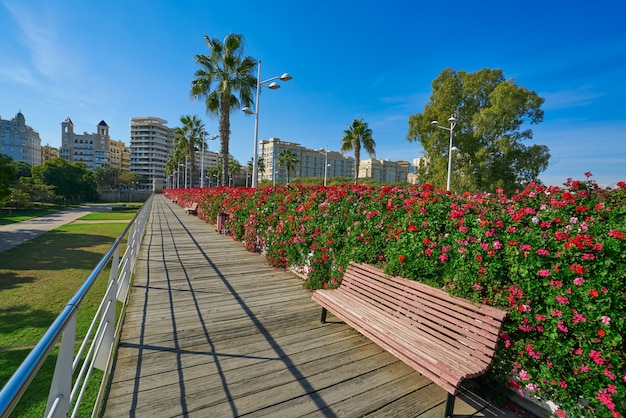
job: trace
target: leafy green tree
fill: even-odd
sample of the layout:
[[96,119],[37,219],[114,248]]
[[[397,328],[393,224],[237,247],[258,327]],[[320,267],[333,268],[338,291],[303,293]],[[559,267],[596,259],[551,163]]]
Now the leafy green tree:
[[32,175],[32,166],[29,164],[23,161],[17,161],[13,163],[16,165],[17,173],[17,178],[18,180],[23,177],[31,177]]
[[376,145],[372,135],[372,130],[369,128],[367,123],[360,119],[355,119],[344,132],[344,136],[340,139],[342,143],[341,150],[346,151],[354,150],[354,185],[358,184],[358,178],[361,154],[361,148],[365,149],[370,155],[374,154]]
[[10,187],[16,180],[18,171],[16,166],[12,158],[4,154],[0,154],[0,205],[4,206],[7,199],[11,193]]
[[532,130],[526,129],[525,124],[537,124],[543,120],[542,104],[545,100],[534,92],[516,84],[515,80],[505,80],[502,70],[485,69],[472,73],[446,69],[433,81],[431,96],[422,113],[410,115],[407,140],[420,142],[426,154],[418,170],[419,180],[444,188],[447,176],[450,132],[432,125],[432,121],[442,121],[441,127],[445,127],[444,122],[453,115],[457,120],[453,133],[453,145],[459,149],[453,156],[451,179],[453,191],[494,191],[499,188],[509,193],[526,182],[537,181],[538,174],[547,168],[550,156],[548,148],[543,145],[526,145],[521,142],[533,138]]
[[94,178],[96,182],[97,187],[103,189],[118,189],[121,185],[121,169],[117,167],[96,167],[93,171]]
[[122,172],[120,175],[120,186],[127,189],[131,189],[136,188],[141,184],[146,182],[147,180],[146,176],[133,172]]
[[195,54],[195,61],[201,68],[196,71],[191,86],[191,95],[193,99],[203,98],[205,102],[207,114],[214,115],[219,118],[219,131],[221,146],[221,155],[227,157],[222,160],[222,184],[227,184],[228,176],[228,164],[230,129],[230,110],[252,105],[253,94],[257,81],[252,72],[257,61],[250,57],[244,56],[243,36],[239,34],[229,34],[222,43],[217,39],[204,36],[211,55]]
[[193,186],[193,174],[196,168],[195,154],[200,148],[204,139],[204,125],[196,115],[184,115],[180,119],[182,126],[175,129],[174,134],[174,150],[173,155],[176,162],[176,166],[181,163],[189,163],[189,184]]
[[94,199],[97,195],[97,186],[92,173],[87,168],[86,164],[78,162],[70,163],[60,157],[46,162],[40,166],[34,166],[32,169],[35,180],[45,184],[54,186],[55,193],[67,199],[74,201],[87,200]]
[[296,165],[300,162],[297,158],[296,154],[290,149],[284,149],[279,155],[279,166],[284,167],[286,171],[286,176],[287,184],[289,184],[289,175],[291,171],[295,169]]

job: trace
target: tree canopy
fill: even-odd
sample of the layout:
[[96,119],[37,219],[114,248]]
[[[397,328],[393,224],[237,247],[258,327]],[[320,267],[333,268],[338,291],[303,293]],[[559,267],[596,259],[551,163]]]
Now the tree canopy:
[[17,177],[18,170],[12,158],[4,154],[0,154],[0,204],[4,205],[5,199],[9,196],[11,192],[10,187],[15,181]]
[[88,170],[86,164],[78,162],[71,163],[61,158],[57,158],[46,162],[40,166],[34,166],[32,169],[35,181],[54,186],[55,193],[68,199],[77,201],[94,199],[97,195],[96,183],[94,179],[93,173]]
[[[547,168],[550,156],[548,147],[544,145],[527,145],[522,142],[533,138],[533,132],[526,125],[540,123],[543,119],[542,105],[544,100],[533,91],[519,85],[512,79],[506,80],[501,69],[483,69],[476,72],[455,71],[447,68],[433,81],[431,96],[422,113],[410,115],[407,141],[420,141],[425,153],[418,170],[418,180],[443,188],[447,178],[450,131],[443,122],[454,116],[457,120],[453,132],[453,145],[459,150],[452,155],[452,191],[494,191],[499,188],[511,192],[528,182],[538,181],[538,175]],[[442,122],[438,127],[433,125],[432,120]]]

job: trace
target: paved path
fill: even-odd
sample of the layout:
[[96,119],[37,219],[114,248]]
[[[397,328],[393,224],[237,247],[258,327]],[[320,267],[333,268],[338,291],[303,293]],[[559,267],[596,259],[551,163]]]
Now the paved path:
[[78,208],[70,209],[12,224],[0,226],[0,253],[39,236],[47,232],[74,221],[79,218],[95,211],[111,211],[111,205],[101,204],[94,204],[90,205],[84,205]]
[[[310,299],[310,292],[303,288],[301,279],[290,273],[271,268],[260,255],[246,251],[241,244],[215,232],[214,226],[205,224],[162,196],[156,195],[139,257],[115,365],[103,417],[238,417],[242,416],[299,417],[407,417],[440,418],[443,414],[446,392],[332,316],[328,324],[320,324],[321,308]],[[458,416],[511,417],[512,413],[494,406],[474,390],[468,389],[457,398],[455,412]]]

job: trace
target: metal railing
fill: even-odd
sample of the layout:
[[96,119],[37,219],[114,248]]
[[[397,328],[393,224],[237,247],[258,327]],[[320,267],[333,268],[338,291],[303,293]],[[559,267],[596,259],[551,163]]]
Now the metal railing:
[[[46,332],[2,389],[0,393],[0,418],[8,417],[61,337],[61,342],[52,380],[44,417],[75,417],[78,411],[94,368],[104,371],[98,396],[92,411],[92,416],[96,415],[106,387],[108,376],[110,372],[117,339],[121,330],[131,279],[141,242],[143,238],[153,199],[153,194],[108,250],[80,288],[63,309]],[[107,289],[87,331],[77,351],[76,329],[78,309],[92,287],[107,265],[111,265]],[[120,250],[125,237],[127,236],[125,252],[120,259]],[[120,315],[116,315],[117,300],[122,304]]]

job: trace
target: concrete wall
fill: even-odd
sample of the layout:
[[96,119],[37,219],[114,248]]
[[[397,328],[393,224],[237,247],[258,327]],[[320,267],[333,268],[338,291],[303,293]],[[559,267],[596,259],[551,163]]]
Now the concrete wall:
[[146,190],[98,190],[98,200],[101,202],[145,202],[152,193],[152,191]]

